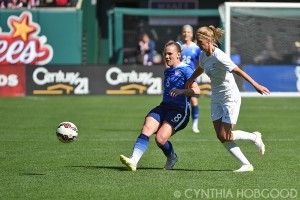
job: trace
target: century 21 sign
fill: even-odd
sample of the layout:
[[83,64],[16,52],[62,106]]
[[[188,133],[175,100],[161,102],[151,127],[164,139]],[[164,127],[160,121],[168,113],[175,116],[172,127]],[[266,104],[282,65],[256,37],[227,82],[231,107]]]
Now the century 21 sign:
[[13,15],[8,18],[7,22],[10,32],[3,32],[0,26],[0,65],[7,65],[11,64],[16,65],[24,64],[35,65],[44,65],[48,63],[52,60],[53,56],[53,50],[50,45],[46,44],[47,40],[46,36],[39,36],[40,30],[40,26],[32,21],[32,13],[25,11],[18,17]]

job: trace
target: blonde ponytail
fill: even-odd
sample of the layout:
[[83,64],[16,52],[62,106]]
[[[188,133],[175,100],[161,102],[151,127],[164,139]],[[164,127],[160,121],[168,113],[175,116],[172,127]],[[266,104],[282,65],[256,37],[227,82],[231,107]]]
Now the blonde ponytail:
[[217,27],[216,29],[213,25],[211,25],[207,27],[206,26],[200,27],[197,31],[197,35],[201,35],[207,38],[210,38],[211,40],[214,44],[221,43],[223,39],[224,31],[223,29]]

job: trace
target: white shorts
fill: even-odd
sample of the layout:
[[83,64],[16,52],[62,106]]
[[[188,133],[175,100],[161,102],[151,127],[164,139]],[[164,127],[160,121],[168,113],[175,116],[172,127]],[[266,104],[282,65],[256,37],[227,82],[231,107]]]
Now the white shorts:
[[215,121],[221,118],[222,118],[222,122],[224,122],[230,124],[236,124],[239,114],[241,102],[241,98],[237,98],[233,100],[229,100],[218,102],[212,102],[211,105],[211,115],[212,121]]

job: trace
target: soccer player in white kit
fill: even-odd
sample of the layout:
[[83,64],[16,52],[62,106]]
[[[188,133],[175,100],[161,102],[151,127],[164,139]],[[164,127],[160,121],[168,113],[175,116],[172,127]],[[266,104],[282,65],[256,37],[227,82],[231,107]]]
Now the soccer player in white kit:
[[224,146],[242,165],[239,169],[233,172],[244,172],[253,171],[254,169],[251,164],[234,141],[239,140],[252,140],[257,147],[260,155],[263,155],[265,151],[265,146],[262,140],[260,132],[252,132],[254,133],[238,130],[232,131],[237,121],[239,113],[241,101],[241,97],[232,72],[233,72],[242,77],[247,81],[261,94],[270,94],[270,91],[265,87],[259,84],[255,81],[246,73],[233,63],[229,56],[217,47],[216,42],[221,43],[224,31],[220,28],[215,28],[213,25],[208,27],[204,26],[198,29],[196,34],[197,44],[203,52],[200,56],[199,66],[187,82],[187,87],[191,85],[196,78],[204,72],[210,77],[212,86],[211,103],[211,116],[216,134],[218,138]]

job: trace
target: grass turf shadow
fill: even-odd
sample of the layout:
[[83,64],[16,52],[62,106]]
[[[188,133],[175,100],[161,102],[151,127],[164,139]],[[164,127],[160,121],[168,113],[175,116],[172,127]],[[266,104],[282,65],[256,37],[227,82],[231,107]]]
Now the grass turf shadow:
[[[120,171],[130,171],[124,166],[85,166],[81,165],[83,166],[67,166],[65,167],[78,168],[95,169],[108,169]],[[180,168],[176,168],[172,170],[164,170],[165,171],[190,171],[207,172],[222,172],[222,171],[226,172],[228,171],[232,172],[232,170],[230,169],[188,169]],[[150,167],[141,167],[137,168],[138,171],[145,170],[163,170],[163,169],[164,168]]]

